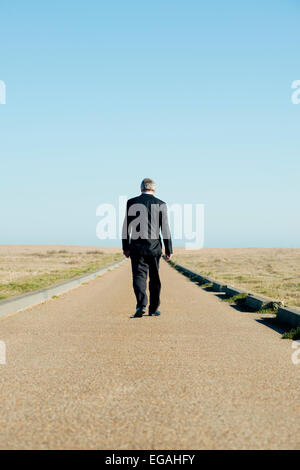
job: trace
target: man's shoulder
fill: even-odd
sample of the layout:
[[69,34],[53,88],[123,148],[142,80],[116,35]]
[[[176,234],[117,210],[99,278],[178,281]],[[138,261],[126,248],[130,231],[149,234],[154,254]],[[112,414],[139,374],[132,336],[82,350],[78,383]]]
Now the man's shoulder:
[[140,196],[138,196],[128,199],[127,204],[130,205],[140,202]]
[[130,206],[134,204],[141,203],[142,203],[149,200],[153,204],[163,205],[166,204],[166,203],[153,195],[149,195],[145,196],[147,197],[146,201],[145,198],[143,201],[142,195],[141,195],[128,199],[127,203],[129,207]]
[[163,205],[167,204],[166,203],[160,199],[154,196],[153,197],[153,198],[156,204]]

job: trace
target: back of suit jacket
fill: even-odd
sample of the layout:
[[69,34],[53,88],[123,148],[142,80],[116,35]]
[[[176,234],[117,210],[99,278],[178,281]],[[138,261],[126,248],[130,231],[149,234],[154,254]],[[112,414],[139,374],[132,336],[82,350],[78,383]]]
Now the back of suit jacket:
[[123,228],[122,239],[123,251],[130,250],[130,254],[151,255],[160,255],[162,251],[162,244],[160,232],[162,233],[166,254],[172,254],[172,244],[168,220],[166,203],[151,194],[146,194],[142,193],[141,195],[128,200]]

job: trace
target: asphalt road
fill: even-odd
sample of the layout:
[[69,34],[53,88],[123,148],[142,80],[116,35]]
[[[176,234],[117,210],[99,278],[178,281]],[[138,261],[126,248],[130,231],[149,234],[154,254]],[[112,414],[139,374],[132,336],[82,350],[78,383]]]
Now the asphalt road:
[[299,393],[300,364],[295,366],[291,360],[292,352],[291,341],[283,340],[278,332],[257,321],[255,315],[239,312],[212,294],[201,289],[163,262],[161,266],[162,290],[162,318],[146,317],[139,319],[130,318],[136,306],[131,286],[130,263],[126,262],[115,270],[57,298],[23,312],[0,319],[0,339],[6,343],[7,363],[0,366],[0,449],[267,449],[300,449],[300,416]]

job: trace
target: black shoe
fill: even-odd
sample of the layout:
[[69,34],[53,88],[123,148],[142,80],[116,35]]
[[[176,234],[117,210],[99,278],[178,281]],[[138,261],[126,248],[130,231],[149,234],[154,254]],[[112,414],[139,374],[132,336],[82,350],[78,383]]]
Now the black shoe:
[[133,318],[138,318],[142,317],[145,312],[145,308],[137,308],[135,314],[134,313]]
[[160,316],[161,314],[162,313],[158,310],[157,309],[154,313],[150,313],[149,311],[149,316]]

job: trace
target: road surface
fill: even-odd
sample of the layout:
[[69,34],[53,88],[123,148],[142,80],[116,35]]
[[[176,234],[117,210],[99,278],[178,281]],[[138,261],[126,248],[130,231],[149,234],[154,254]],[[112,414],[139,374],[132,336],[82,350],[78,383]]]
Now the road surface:
[[43,304],[0,320],[0,340],[5,341],[7,350],[7,364],[0,366],[0,449],[279,449],[283,448],[300,449],[300,425],[299,388],[300,366],[291,362],[291,341],[281,339],[281,334],[255,320],[256,316],[238,311],[212,294],[203,290],[163,262],[161,266],[163,316],[159,318],[147,317],[136,319],[129,318],[135,309],[135,300],[132,292],[130,265],[128,261],[114,271]]

